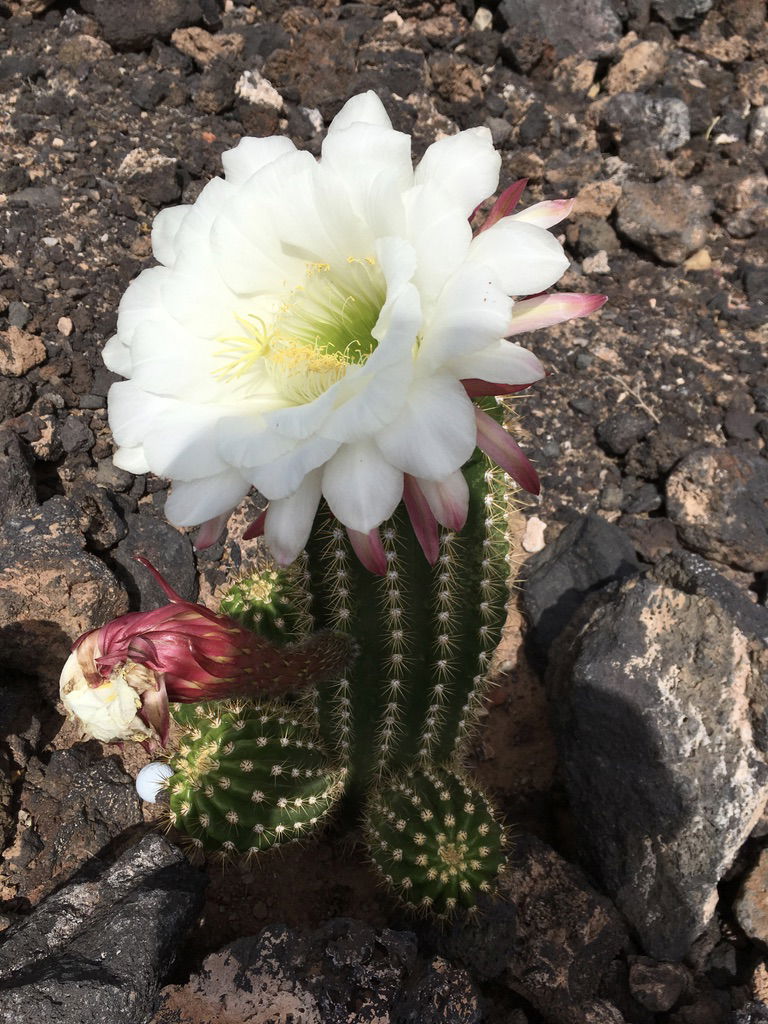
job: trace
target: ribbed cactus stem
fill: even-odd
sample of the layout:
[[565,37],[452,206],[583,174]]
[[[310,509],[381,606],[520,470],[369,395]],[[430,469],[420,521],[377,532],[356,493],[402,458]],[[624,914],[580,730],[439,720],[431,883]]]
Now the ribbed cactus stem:
[[389,568],[383,578],[374,576],[357,561],[345,531],[328,515],[322,516],[308,544],[308,569],[312,588],[314,620],[319,627],[352,634],[359,645],[359,655],[339,681],[319,685],[320,730],[326,742],[349,762],[351,790],[361,799],[374,779],[418,762],[437,763],[450,759],[478,712],[490,658],[500,636],[508,597],[506,551],[506,510],[503,501],[503,476],[478,455],[464,470],[470,492],[469,516],[461,532],[442,531],[436,566],[427,564],[409,520],[401,508],[380,530]]
[[469,909],[475,905],[478,893],[491,891],[504,857],[504,832],[484,795],[452,770],[437,767],[417,769],[403,781],[395,781],[376,790],[370,802],[365,825],[366,834],[372,859],[387,885],[412,909],[429,910],[439,915],[448,915],[461,907]]
[[215,850],[233,854],[255,854],[271,846],[302,837],[319,827],[342,793],[344,771],[331,765],[312,726],[276,705],[235,705],[227,707],[212,703],[173,710],[183,730],[177,753],[169,760],[174,772],[167,784],[170,796],[171,822],[190,837],[192,845],[201,850]]

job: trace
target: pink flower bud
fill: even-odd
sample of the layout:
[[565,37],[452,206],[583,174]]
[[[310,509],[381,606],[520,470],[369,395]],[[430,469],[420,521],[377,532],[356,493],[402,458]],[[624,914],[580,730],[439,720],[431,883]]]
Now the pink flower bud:
[[238,624],[235,620],[179,597],[147,560],[140,558],[169,597],[170,604],[147,613],[129,613],[79,637],[60,677],[60,695],[69,713],[80,721],[88,735],[106,741],[156,738],[164,745],[167,741],[170,723],[169,702],[186,703],[244,697],[255,699],[274,696],[341,675],[352,654],[350,639],[339,634],[319,633],[298,644],[279,647]]

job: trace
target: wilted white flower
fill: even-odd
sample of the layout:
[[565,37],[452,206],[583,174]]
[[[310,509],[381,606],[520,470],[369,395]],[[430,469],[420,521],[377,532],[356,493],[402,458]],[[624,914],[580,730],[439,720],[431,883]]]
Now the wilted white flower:
[[128,613],[79,636],[60,676],[60,697],[71,717],[77,719],[85,735],[105,742],[158,740],[165,746],[170,728],[169,702],[191,703],[235,697],[259,698],[298,689],[310,683],[338,677],[354,653],[348,637],[328,632],[315,633],[298,643],[279,646],[241,626],[237,621],[180,597],[146,559],[140,558],[169,598],[169,604],[147,612]]
[[[544,375],[537,357],[505,338],[592,311],[603,297],[539,294],[556,282],[568,266],[561,246],[547,228],[569,214],[568,201],[544,202],[511,216],[521,189],[516,185],[502,196],[474,238],[469,217],[498,186],[500,160],[486,128],[470,129],[432,144],[414,170],[409,136],[394,130],[380,100],[371,91],[351,99],[330,125],[319,162],[283,137],[246,138],[223,156],[225,176],[210,181],[194,204],[163,210],[154,223],[151,241],[160,266],[145,271],[130,285],[120,305],[117,334],[104,347],[107,367],[129,379],[111,386],[109,418],[118,445],[115,465],[137,473],[150,471],[173,479],[166,515],[180,527],[205,523],[198,545],[214,540],[230,512],[253,485],[271,502],[261,527],[277,560],[290,563],[306,542],[321,495],[347,529],[366,563],[378,567],[377,528],[405,496],[418,531],[423,515],[456,529],[464,523],[468,497],[461,468],[478,444],[530,489],[537,488],[536,475],[509,434],[473,405],[472,397],[518,391]],[[515,303],[511,296],[536,296]]]
[[154,732],[138,715],[142,702],[139,694],[122,673],[116,673],[94,686],[89,684],[83,675],[79,665],[77,653],[73,651],[65,664],[60,681],[60,696],[69,716],[77,720],[86,735],[104,742],[121,741],[126,739],[144,741],[153,738]]

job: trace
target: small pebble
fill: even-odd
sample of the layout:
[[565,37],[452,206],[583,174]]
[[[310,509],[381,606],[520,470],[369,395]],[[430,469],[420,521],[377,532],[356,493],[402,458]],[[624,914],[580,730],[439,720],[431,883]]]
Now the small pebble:
[[537,516],[532,516],[527,520],[522,542],[522,546],[525,551],[529,553],[535,553],[540,551],[544,548],[545,544],[544,534],[548,525]]

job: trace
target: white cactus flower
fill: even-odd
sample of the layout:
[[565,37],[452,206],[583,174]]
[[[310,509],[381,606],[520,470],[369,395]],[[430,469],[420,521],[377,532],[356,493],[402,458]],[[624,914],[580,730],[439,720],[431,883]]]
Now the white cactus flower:
[[[253,486],[270,501],[261,527],[278,562],[292,562],[307,540],[321,495],[353,538],[364,561],[377,568],[377,529],[405,496],[412,517],[427,516],[457,530],[466,514],[467,491],[460,469],[479,444],[527,486],[535,487],[536,477],[510,436],[473,405],[472,396],[508,393],[544,376],[539,360],[507,337],[589,312],[600,304],[595,296],[538,295],[557,281],[569,263],[549,227],[569,213],[569,201],[542,203],[512,217],[509,189],[474,238],[469,217],[497,188],[501,160],[486,128],[471,129],[433,143],[414,170],[409,136],[394,130],[381,101],[370,91],[351,99],[330,124],[319,161],[282,137],[246,138],[223,156],[224,176],[208,183],[194,204],[162,210],[152,228],[153,251],[161,266],[146,270],[130,285],[120,304],[117,333],[103,349],[107,367],[128,379],[113,385],[109,395],[110,424],[119,447],[114,464],[137,473],[151,471],[174,481],[165,512],[177,526],[206,524],[197,545],[213,541],[232,510]],[[512,296],[538,296],[515,304]]]

